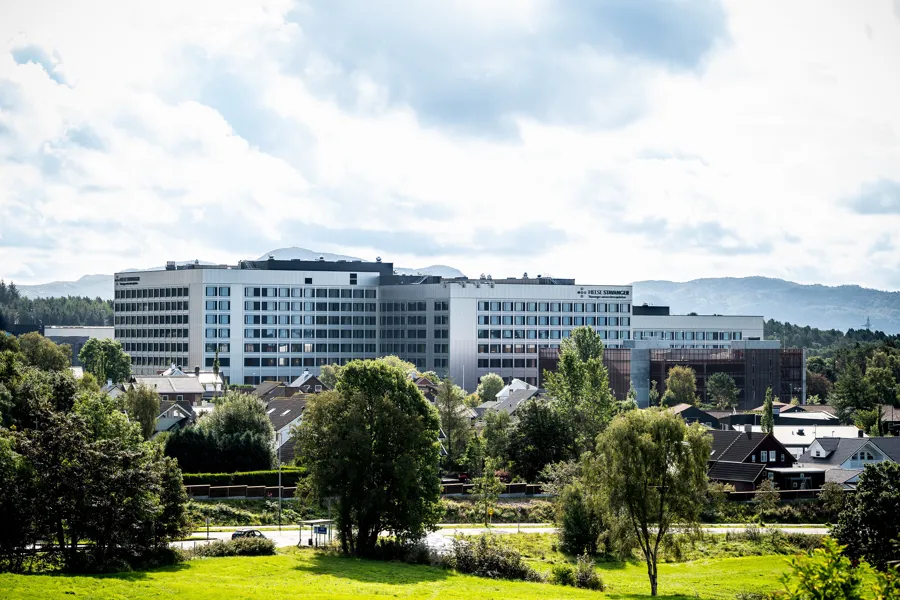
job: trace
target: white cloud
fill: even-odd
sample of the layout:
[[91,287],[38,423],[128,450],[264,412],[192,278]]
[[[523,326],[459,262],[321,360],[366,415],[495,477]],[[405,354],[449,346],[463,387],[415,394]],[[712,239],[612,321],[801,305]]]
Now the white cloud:
[[[228,262],[289,244],[370,257],[379,254],[405,267],[444,262],[471,274],[551,273],[596,283],[756,274],[812,281],[898,288],[900,271],[886,241],[896,240],[900,214],[866,214],[849,201],[869,184],[900,179],[900,79],[900,21],[892,2],[726,2],[721,10],[712,4],[660,5],[656,11],[622,10],[619,3],[597,4],[590,14],[571,15],[549,2],[370,3],[365,14],[342,5],[280,1],[170,2],[145,5],[117,2],[27,2],[7,8],[0,30],[0,151],[0,275],[24,284],[192,258]],[[317,224],[329,232],[308,245],[304,230]]]

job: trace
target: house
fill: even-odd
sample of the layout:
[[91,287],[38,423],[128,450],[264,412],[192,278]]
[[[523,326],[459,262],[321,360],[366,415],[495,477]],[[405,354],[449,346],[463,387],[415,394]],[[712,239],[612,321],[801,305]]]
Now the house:
[[[772,433],[790,452],[796,459],[805,452],[818,435],[826,435],[830,437],[849,438],[858,438],[860,430],[855,426],[828,425],[824,426],[814,424],[810,427],[794,425],[774,425]],[[752,431],[762,433],[762,428],[758,425],[752,425]]]
[[438,386],[429,379],[423,376],[420,376],[413,381],[426,399],[433,403],[438,393]]
[[137,375],[130,378],[129,385],[134,386],[144,385],[156,390],[162,401],[186,401],[191,405],[200,404],[206,391],[196,377],[184,376],[165,376],[159,375],[151,376]]
[[680,415],[688,424],[698,422],[707,427],[714,429],[719,429],[720,425],[718,419],[693,405],[684,403],[666,409],[671,413]]
[[294,457],[294,441],[291,434],[291,429],[295,426],[300,424],[307,401],[306,395],[301,394],[286,398],[276,398],[270,401],[265,410],[275,431],[275,446],[276,454],[282,463],[291,462]]
[[515,391],[526,390],[531,390],[535,393],[537,393],[538,389],[537,387],[519,379],[513,378],[508,384],[497,393],[495,400],[499,402],[506,398]]
[[220,373],[216,373],[212,371],[201,371],[199,366],[195,367],[193,373],[184,371],[173,363],[169,368],[157,374],[165,377],[195,377],[204,389],[204,398],[209,399],[222,395],[224,388],[224,376]]
[[307,368],[303,373],[303,374],[287,385],[294,392],[298,391],[304,393],[318,393],[324,391],[330,390],[330,388],[322,383],[318,376],[311,374]]
[[[489,410],[508,412],[512,417],[516,410],[526,401],[537,396],[539,391],[535,386],[529,386],[529,388],[517,389],[513,390],[508,393],[501,399],[485,402],[478,406],[474,410],[477,418],[481,418]],[[498,393],[498,399],[501,395]]]
[[192,423],[196,420],[196,416],[190,404],[185,401],[178,402],[170,400],[160,401],[160,410],[156,420],[156,426],[154,435],[162,432],[177,431]]
[[275,381],[264,381],[257,385],[254,389],[252,393],[262,401],[266,403],[275,398],[282,397],[288,397],[293,394],[293,390],[289,391],[286,383]]
[[806,466],[819,466],[831,469],[842,469],[846,470],[861,469],[868,464],[874,464],[885,461],[900,462],[900,438],[892,437],[865,437],[861,429],[858,438],[836,438],[828,437],[816,438],[810,445],[807,451],[798,458],[798,462]]
[[753,491],[764,478],[777,479],[775,470],[770,475],[766,472],[771,469],[788,468],[796,462],[792,454],[772,435],[753,431],[748,426],[744,431],[722,430],[711,430],[712,444],[709,465],[708,475],[711,480],[733,485],[736,491]]
[[[791,407],[790,403],[778,402],[773,402],[773,414],[779,414],[786,409],[790,409]],[[751,410],[750,412],[765,412],[765,405],[761,405]]]

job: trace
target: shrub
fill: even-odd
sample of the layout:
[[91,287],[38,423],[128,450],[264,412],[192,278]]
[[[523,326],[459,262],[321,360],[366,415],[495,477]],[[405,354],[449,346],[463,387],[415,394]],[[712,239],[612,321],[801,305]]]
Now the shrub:
[[568,586],[575,586],[575,570],[568,564],[553,565],[551,571],[550,582],[557,585]]
[[594,561],[586,554],[578,557],[577,567],[575,574],[575,586],[579,588],[602,591],[605,586],[596,571]]
[[598,511],[593,510],[580,483],[576,483],[566,486],[563,490],[557,505],[557,522],[559,529],[559,538],[560,548],[563,553],[575,556],[583,553],[596,554],[598,549],[598,541],[603,530],[603,520]]
[[255,556],[274,555],[276,546],[273,540],[261,538],[239,538],[234,540],[218,540],[209,544],[201,545],[186,552],[190,558],[237,556]]
[[420,541],[416,542],[400,541],[393,538],[379,538],[376,544],[375,550],[371,558],[375,560],[390,561],[397,561],[412,564],[427,565],[433,562],[430,550],[426,544]]
[[462,573],[497,579],[513,579],[529,581],[543,581],[543,577],[537,572],[525,563],[520,553],[513,548],[505,544],[496,536],[488,534],[484,534],[473,540],[467,539],[455,539],[451,550],[446,559],[445,565]]
[[860,476],[856,492],[848,499],[833,530],[833,534],[837,541],[847,546],[846,553],[853,559],[865,559],[878,569],[885,569],[890,562],[900,559],[900,549],[892,543],[900,537],[900,513],[896,510],[900,502],[900,464],[883,462],[876,465],[868,465]]
[[780,580],[786,589],[775,597],[785,600],[811,600],[820,598],[829,599],[861,600],[863,596],[862,591],[863,580],[859,571],[853,568],[851,560],[842,553],[843,548],[829,538],[824,541],[823,547],[805,556],[801,556],[791,559],[791,573],[781,575]]
[[[264,470],[229,473],[191,473],[182,475],[184,485],[200,485],[223,486],[238,485],[274,487],[278,485],[278,470]],[[304,476],[306,470],[296,467],[283,467],[281,471],[281,481],[283,486],[295,486],[299,479]]]

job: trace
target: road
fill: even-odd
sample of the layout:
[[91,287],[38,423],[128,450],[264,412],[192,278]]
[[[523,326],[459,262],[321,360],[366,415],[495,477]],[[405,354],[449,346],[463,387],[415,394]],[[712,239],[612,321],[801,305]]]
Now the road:
[[[556,533],[556,527],[526,525],[519,530],[516,525],[505,525],[486,528],[473,524],[468,525],[448,526],[426,535],[426,543],[430,548],[439,550],[450,547],[452,539],[458,535],[478,535],[488,532],[501,535],[521,533]],[[309,528],[299,531],[295,529],[279,532],[275,530],[263,530],[263,535],[273,540],[278,547],[296,546],[302,538],[303,545],[308,545],[310,540]],[[785,534],[824,535],[829,533],[829,528],[818,526],[801,526],[780,525],[769,527],[764,527],[763,532],[774,528]],[[735,525],[731,526],[710,526],[701,528],[704,533],[717,534],[734,533],[744,531],[748,525]],[[172,546],[187,549],[208,542],[204,539],[173,542]],[[218,531],[209,533],[211,540],[230,540],[232,531]],[[195,537],[206,536],[205,531],[196,531]],[[318,536],[318,543],[322,543],[324,536]]]

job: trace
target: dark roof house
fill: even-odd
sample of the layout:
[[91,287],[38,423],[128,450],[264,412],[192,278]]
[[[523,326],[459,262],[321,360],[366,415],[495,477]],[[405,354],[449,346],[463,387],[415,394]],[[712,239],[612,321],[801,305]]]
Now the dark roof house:
[[680,415],[687,423],[692,423],[697,422],[714,429],[719,429],[719,420],[707,412],[700,409],[693,405],[685,403],[682,403],[666,409],[671,413]]
[[708,477],[712,480],[732,484],[737,491],[752,491],[766,475],[766,469],[791,467],[795,461],[793,456],[773,435],[749,430],[740,431],[728,430],[711,430],[709,433],[712,438]]
[[318,376],[312,374],[306,369],[303,374],[289,384],[288,387],[306,393],[316,393],[329,390],[331,389],[322,383]]

